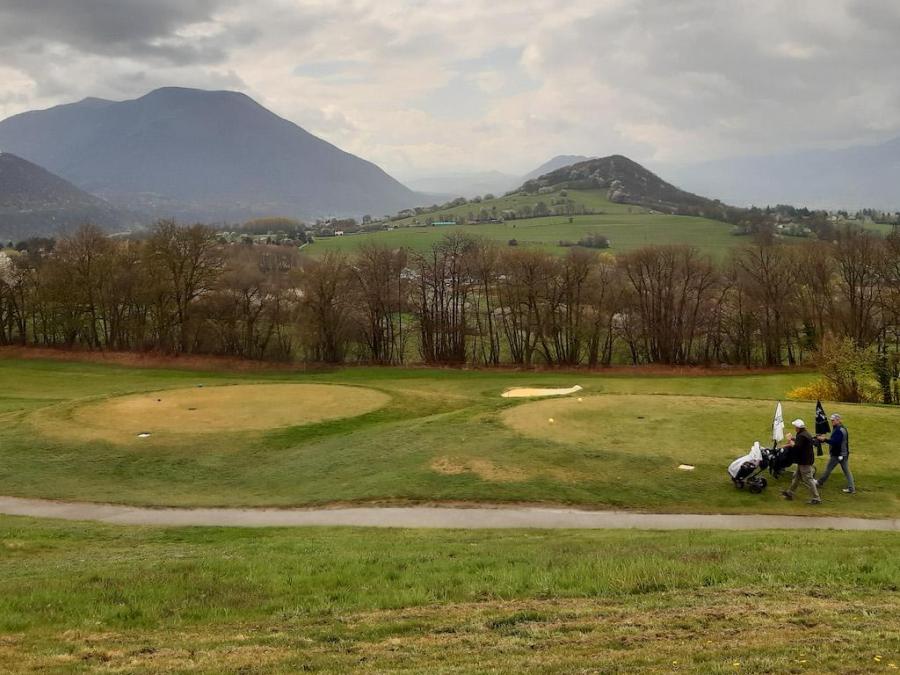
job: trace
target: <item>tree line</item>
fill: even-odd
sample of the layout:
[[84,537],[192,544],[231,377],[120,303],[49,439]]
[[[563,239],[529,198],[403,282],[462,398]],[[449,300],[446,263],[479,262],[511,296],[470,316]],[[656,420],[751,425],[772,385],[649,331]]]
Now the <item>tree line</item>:
[[631,364],[772,366],[809,363],[828,339],[849,340],[853,348],[870,355],[887,401],[896,398],[897,355],[900,350],[900,236],[885,237],[860,229],[842,229],[831,242],[813,241],[784,244],[761,238],[718,261],[690,246],[650,246],[617,255],[576,247],[559,256],[541,249],[508,246],[453,232],[425,252],[365,245],[357,253],[306,257],[293,248],[221,244],[214,229],[162,221],[144,238],[113,239],[91,225],[55,242],[0,257],[0,343],[99,349],[205,353],[251,358],[342,363],[346,362],[550,366]]

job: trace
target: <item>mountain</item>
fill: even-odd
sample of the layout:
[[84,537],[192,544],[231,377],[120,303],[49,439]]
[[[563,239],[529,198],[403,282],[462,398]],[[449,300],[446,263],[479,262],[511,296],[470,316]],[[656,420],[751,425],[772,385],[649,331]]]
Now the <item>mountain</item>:
[[732,203],[747,205],[771,205],[782,203],[814,208],[853,209],[868,207],[892,211],[900,209],[900,137],[877,145],[857,146],[834,150],[821,150],[720,160],[696,164],[665,167],[665,172],[687,187],[708,194],[715,194]]
[[114,207],[107,202],[81,190],[69,182],[30,162],[10,153],[2,152],[0,156],[0,241],[19,240],[34,236],[50,236],[73,229],[79,225],[89,222],[113,231],[127,229],[136,224],[134,216]]
[[614,202],[639,205],[647,208],[665,212],[719,217],[725,207],[721,202],[705,198],[682,190],[669,183],[639,164],[619,154],[607,157],[592,159],[561,168],[525,182],[521,189],[526,192],[535,192],[542,188],[607,189],[609,199]]
[[428,193],[437,198],[430,201],[445,201],[458,197],[468,198],[490,194],[500,195],[514,189],[524,182],[563,167],[590,159],[589,157],[578,155],[558,155],[523,176],[517,176],[498,171],[466,172],[454,172],[441,175],[414,177],[406,180],[405,184],[417,191]]
[[543,175],[571,165],[584,162],[593,158],[579,155],[557,155],[530,172],[524,175],[521,180],[522,182],[538,178]]
[[445,197],[444,201],[457,197],[464,197],[468,198],[488,193],[497,194],[502,194],[514,188],[522,182],[522,178],[497,171],[487,171],[483,172],[457,172],[441,175],[417,177],[407,180],[405,184],[416,191],[430,193]]
[[0,122],[0,148],[34,161],[84,189],[119,205],[137,208],[158,217],[172,216],[187,220],[243,220],[253,216],[274,215],[305,217],[390,213],[420,201],[420,197],[372,163],[343,151],[266,109],[242,93],[166,87],[133,100],[117,102],[93,98],[44,110],[22,113]]

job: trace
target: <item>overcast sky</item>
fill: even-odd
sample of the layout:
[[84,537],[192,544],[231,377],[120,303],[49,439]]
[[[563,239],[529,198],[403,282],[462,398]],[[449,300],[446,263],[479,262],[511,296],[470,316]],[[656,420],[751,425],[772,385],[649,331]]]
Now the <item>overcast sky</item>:
[[834,147],[900,136],[900,3],[896,0],[571,0],[335,0],[320,2],[281,0],[0,0],[0,117],[94,95],[117,100],[136,97],[165,84],[241,91],[321,137],[375,162],[401,178],[464,169],[494,169],[521,174],[556,154],[627,154],[642,162],[679,162],[811,147]]

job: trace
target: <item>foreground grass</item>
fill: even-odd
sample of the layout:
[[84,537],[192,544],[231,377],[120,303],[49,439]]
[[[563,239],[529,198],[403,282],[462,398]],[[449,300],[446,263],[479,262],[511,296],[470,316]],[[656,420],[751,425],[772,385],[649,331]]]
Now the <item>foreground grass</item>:
[[[128,368],[75,363],[0,359],[0,375],[5,389],[0,412],[0,494],[150,505],[211,506],[293,506],[336,502],[398,502],[463,501],[551,503],[682,512],[810,513],[802,502],[784,503],[778,496],[779,482],[760,496],[733,489],[724,469],[756,439],[766,440],[774,404],[786,391],[815,377],[808,374],[682,376],[358,368],[306,373],[240,373]],[[188,427],[183,435],[158,433],[149,439],[108,440],[108,436],[91,437],[85,430],[85,414],[107,398],[136,392],[253,382],[329,383],[367,387],[390,395],[388,406],[362,416],[272,430],[211,433]],[[900,465],[894,441],[900,410],[875,406],[825,406],[842,411],[854,435],[853,469],[861,492],[851,497],[840,494],[841,475],[832,478],[819,514],[897,517],[900,501],[895,482]],[[578,383],[585,387],[583,404],[571,399],[533,403],[499,398],[500,391],[516,385],[569,385]],[[784,415],[812,418],[812,403],[786,402]],[[675,470],[680,461],[697,465],[694,473]],[[296,400],[299,420],[303,418],[303,400]]]
[[421,672],[637,672],[886,672],[898,659],[900,614],[900,537],[894,534],[818,532],[705,533],[488,531],[477,532],[344,529],[249,530],[227,529],[123,528],[0,517],[0,670],[68,672],[103,670],[130,672],[274,672],[367,670]]

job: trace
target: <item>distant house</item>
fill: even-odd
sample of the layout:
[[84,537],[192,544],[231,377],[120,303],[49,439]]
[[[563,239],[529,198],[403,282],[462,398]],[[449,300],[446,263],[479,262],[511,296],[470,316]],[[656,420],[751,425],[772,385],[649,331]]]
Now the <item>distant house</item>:
[[458,223],[454,220],[443,220],[439,221],[435,221],[431,224],[434,226],[446,226],[455,225]]

